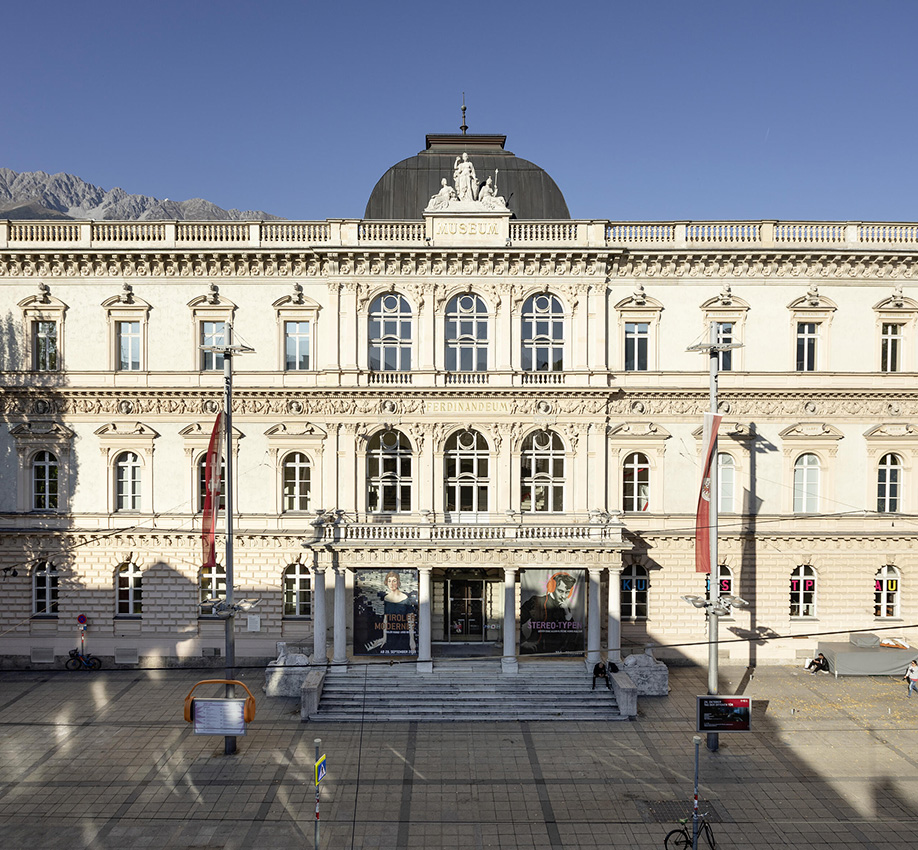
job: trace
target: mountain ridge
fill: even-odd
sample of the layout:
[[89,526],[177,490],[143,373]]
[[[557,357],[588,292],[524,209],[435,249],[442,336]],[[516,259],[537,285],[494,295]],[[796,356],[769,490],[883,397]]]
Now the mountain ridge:
[[183,201],[174,201],[138,194],[131,194],[119,187],[107,190],[89,183],[74,175],[63,172],[52,174],[43,171],[19,172],[0,167],[0,219],[23,220],[45,219],[92,220],[232,220],[236,221],[283,220],[279,217],[262,211],[230,209],[224,209],[204,199],[194,198]]

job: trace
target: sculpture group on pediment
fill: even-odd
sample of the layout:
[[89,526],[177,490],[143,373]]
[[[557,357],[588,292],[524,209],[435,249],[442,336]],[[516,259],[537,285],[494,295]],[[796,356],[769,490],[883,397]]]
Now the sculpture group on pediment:
[[509,212],[505,198],[497,193],[497,170],[494,177],[488,176],[483,182],[479,182],[474,165],[464,151],[460,156],[456,157],[453,169],[453,185],[451,186],[446,177],[442,177],[440,189],[431,198],[426,209],[427,212],[473,212],[488,211]]

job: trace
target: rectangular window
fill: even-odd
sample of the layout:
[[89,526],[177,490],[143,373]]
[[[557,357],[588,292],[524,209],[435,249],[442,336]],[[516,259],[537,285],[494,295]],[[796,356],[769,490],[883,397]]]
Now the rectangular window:
[[[715,322],[715,332],[716,344],[725,345],[734,343],[733,332],[734,324],[731,322]],[[733,351],[730,349],[718,352],[718,371],[732,371],[732,357]]]
[[141,369],[140,355],[141,347],[141,326],[139,321],[123,321],[116,324],[118,355],[118,371],[137,371]]
[[311,330],[309,321],[285,321],[285,369],[289,371],[310,369],[310,346]]
[[902,331],[903,325],[895,323],[883,323],[881,327],[881,359],[880,370],[884,372],[897,372],[901,370],[900,360],[903,340]]
[[[224,346],[226,337],[226,323],[222,321],[201,321],[201,345],[205,347]],[[224,366],[224,356],[221,352],[207,351],[201,348],[201,371],[221,371]]]
[[625,371],[648,371],[649,329],[649,323],[643,322],[625,324]]
[[796,370],[801,372],[816,371],[817,365],[817,349],[819,324],[814,322],[797,322],[796,358]]
[[58,323],[52,320],[38,320],[33,323],[34,347],[33,358],[35,371],[59,371]]

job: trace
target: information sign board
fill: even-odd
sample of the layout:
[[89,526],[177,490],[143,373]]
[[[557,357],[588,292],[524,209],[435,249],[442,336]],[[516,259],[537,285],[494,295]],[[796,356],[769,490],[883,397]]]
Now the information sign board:
[[697,703],[697,718],[696,731],[704,733],[725,732],[737,732],[750,731],[751,719],[751,698],[747,697],[727,696],[714,696],[706,695],[696,697]]
[[194,733],[202,735],[237,736],[246,734],[246,724],[244,720],[243,711],[245,700],[220,698],[208,699],[200,699],[194,698],[192,705],[194,728]]

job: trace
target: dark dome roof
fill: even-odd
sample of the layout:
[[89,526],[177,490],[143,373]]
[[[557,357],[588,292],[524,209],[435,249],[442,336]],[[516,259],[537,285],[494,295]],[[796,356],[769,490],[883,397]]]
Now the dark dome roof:
[[571,219],[563,196],[553,179],[540,167],[504,149],[505,135],[427,135],[427,149],[391,167],[380,179],[374,188],[368,201],[364,218],[374,220],[407,220],[420,219],[432,196],[439,191],[444,176],[452,183],[453,168],[456,157],[467,151],[480,183],[497,172],[497,189],[517,219],[534,220]]

